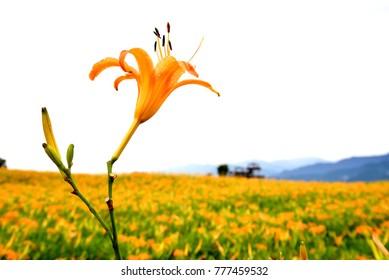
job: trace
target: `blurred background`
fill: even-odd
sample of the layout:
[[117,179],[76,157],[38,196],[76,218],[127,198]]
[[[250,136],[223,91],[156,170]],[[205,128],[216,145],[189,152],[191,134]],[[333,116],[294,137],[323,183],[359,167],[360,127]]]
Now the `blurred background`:
[[[144,171],[177,171],[188,165],[211,165],[214,173],[219,163],[237,164],[253,161],[272,162],[282,160],[301,160],[305,162],[337,161],[355,156],[385,155],[389,150],[387,97],[389,90],[389,1],[225,1],[221,2],[200,0],[191,3],[180,1],[31,1],[1,1],[0,58],[0,158],[5,159],[9,169],[56,170],[54,164],[48,159],[41,146],[44,140],[41,122],[41,107],[48,108],[59,148],[64,156],[69,143],[76,145],[73,172],[88,173],[105,173],[106,163],[121,141],[132,121],[137,94],[137,87],[134,81],[123,82],[117,93],[112,85],[115,78],[123,73],[119,69],[113,68],[105,71],[93,82],[87,78],[93,64],[106,57],[118,57],[122,50],[139,46],[149,52],[156,63],[158,58],[153,52],[155,37],[152,32],[156,26],[164,35],[167,21],[171,24],[172,55],[179,60],[188,61],[204,36],[204,42],[191,63],[195,65],[200,79],[207,81],[222,94],[219,98],[207,89],[196,85],[185,86],[173,92],[154,117],[140,126],[114,168],[119,172]],[[136,67],[135,61],[129,58],[127,62]]]

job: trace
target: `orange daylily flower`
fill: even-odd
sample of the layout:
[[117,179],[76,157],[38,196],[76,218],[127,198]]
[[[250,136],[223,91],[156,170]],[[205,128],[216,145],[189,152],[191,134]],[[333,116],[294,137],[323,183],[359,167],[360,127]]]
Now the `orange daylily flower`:
[[[107,57],[94,65],[89,75],[90,79],[93,80],[105,69],[116,66],[121,67],[125,74],[117,78],[114,82],[114,86],[117,91],[120,83],[124,80],[135,79],[138,86],[138,95],[133,123],[127,133],[119,147],[112,157],[111,161],[116,161],[122,152],[135,131],[140,124],[150,119],[159,109],[170,94],[176,89],[182,86],[190,84],[195,84],[203,86],[220,95],[208,82],[201,80],[193,79],[179,80],[182,75],[187,72],[198,78],[198,75],[193,66],[188,62],[175,60],[177,59],[169,54],[172,49],[170,39],[170,26],[168,22],[168,38],[165,45],[165,36],[161,37],[157,28],[154,33],[157,37],[154,47],[159,61],[155,67],[152,60],[145,50],[138,48],[134,48],[122,51],[118,59],[116,58]],[[132,54],[135,58],[138,66],[138,70],[126,63],[125,59],[128,54]]]

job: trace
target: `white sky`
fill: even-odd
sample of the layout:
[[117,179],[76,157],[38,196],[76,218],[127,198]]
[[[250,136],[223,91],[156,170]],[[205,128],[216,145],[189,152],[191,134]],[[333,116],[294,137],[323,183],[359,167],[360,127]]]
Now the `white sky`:
[[6,159],[10,169],[56,170],[54,164],[48,159],[41,146],[44,140],[41,124],[41,107],[48,107],[59,148],[64,158],[68,144],[75,143],[74,172],[106,172],[105,163],[116,149],[132,121],[137,92],[136,82],[124,81],[117,92],[113,88],[113,80],[123,72],[115,68],[104,71],[93,83],[88,77],[92,64],[108,56],[118,57],[121,50],[140,47],[152,54],[155,37],[152,31],[157,26],[163,34],[168,20],[171,24],[172,54],[179,60],[189,60],[204,35],[205,39],[199,52],[192,61],[201,79],[208,81],[222,94],[220,98],[205,88],[194,85],[182,87],[173,93],[154,117],[140,126],[114,168],[116,172],[146,171],[193,163],[214,164],[251,159],[272,160],[316,156],[331,161],[351,156],[389,153],[388,107],[389,79],[389,1],[358,0],[294,1],[208,1],[72,1],[14,0],[0,2],[0,106],[1,110],[0,131],[0,157]]

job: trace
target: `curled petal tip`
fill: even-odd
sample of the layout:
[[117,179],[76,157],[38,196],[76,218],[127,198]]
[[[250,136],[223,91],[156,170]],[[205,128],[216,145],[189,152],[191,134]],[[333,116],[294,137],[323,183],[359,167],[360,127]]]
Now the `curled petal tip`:
[[175,85],[174,89],[178,89],[177,88],[185,85],[194,84],[200,85],[207,88],[218,95],[219,97],[220,95],[220,93],[214,89],[213,88],[208,82],[202,80],[190,79],[186,79],[188,80],[183,80],[179,82]]
[[89,79],[93,81],[94,81],[94,80],[97,75],[93,73],[92,74],[92,70],[89,74]]
[[210,90],[215,93],[216,93],[218,97],[220,97],[220,93],[214,89],[210,84],[208,88],[210,89],[208,90]]
[[92,69],[89,74],[89,78],[93,81],[102,71],[110,67],[117,66],[119,66],[119,60],[115,58],[108,57],[106,58],[101,60],[93,65]]
[[122,82],[123,80],[134,79],[135,77],[133,73],[127,73],[123,76],[121,76],[115,79],[114,84],[114,89],[115,87],[116,91],[118,91],[118,87],[121,81]]
[[125,50],[121,51],[119,58],[119,65],[122,69],[122,70],[126,72],[130,71],[128,66],[126,62],[125,61],[126,56],[129,52],[129,50]]

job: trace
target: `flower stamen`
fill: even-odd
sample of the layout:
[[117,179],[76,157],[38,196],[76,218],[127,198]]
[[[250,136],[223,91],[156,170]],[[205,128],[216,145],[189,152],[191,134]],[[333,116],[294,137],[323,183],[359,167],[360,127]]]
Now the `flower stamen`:
[[170,40],[170,25],[168,21],[167,25],[167,29],[168,37],[167,39],[169,43],[169,48],[167,48],[167,54],[170,55],[170,50],[172,50]]
[[[158,60],[160,61],[165,57],[170,56],[170,51],[172,51],[172,45],[170,39],[170,25],[168,21],[167,26],[167,36],[164,35],[163,34],[162,39],[158,29],[156,27],[155,30],[152,32],[156,35],[157,39],[154,44],[154,52],[158,53],[157,54]],[[162,44],[161,45],[161,40],[162,40]],[[158,46],[158,51],[157,48],[157,44]],[[162,50],[163,48],[163,52]]]
[[157,40],[158,50],[157,54],[158,58],[159,61],[163,59],[163,55],[161,45],[161,37],[159,32],[157,28],[156,27],[154,33],[157,37]]
[[162,40],[162,46],[164,49],[164,54],[166,58],[167,55],[167,48],[165,44],[165,35],[163,35]]
[[172,51],[172,45],[170,39],[169,42],[169,54],[171,49]]

